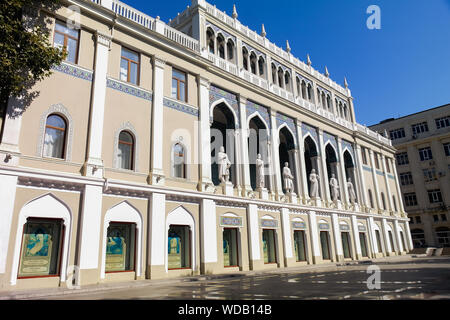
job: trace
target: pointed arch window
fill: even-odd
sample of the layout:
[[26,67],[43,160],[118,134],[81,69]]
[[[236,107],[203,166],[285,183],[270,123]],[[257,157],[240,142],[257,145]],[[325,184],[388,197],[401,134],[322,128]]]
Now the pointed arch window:
[[129,170],[133,170],[134,148],[134,139],[132,135],[127,131],[121,131],[119,136],[118,149],[117,162],[119,168]]
[[186,177],[185,149],[184,148],[180,143],[176,143],[173,147],[173,176],[177,178],[181,178],[185,179]]
[[48,157],[64,159],[65,154],[66,134],[67,128],[66,121],[60,116],[56,114],[52,114],[47,117],[45,132],[43,156]]

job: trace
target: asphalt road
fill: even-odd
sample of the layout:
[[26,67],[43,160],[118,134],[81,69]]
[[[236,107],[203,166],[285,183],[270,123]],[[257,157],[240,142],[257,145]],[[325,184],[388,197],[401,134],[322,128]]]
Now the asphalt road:
[[[63,299],[70,300],[127,299],[202,300],[206,299],[215,300],[278,300],[301,299],[312,300],[371,299],[450,299],[450,258],[416,258],[411,261],[401,262],[378,263],[379,271],[379,288],[369,289],[367,283],[369,277],[374,277],[374,273],[367,273],[368,265],[343,266],[335,267],[331,270],[318,269],[313,272],[304,272],[300,269],[290,270],[282,270],[263,274],[242,276],[217,280],[208,280],[188,282],[181,282],[101,292],[68,295],[44,298],[53,300]],[[373,278],[368,281],[376,286]]]

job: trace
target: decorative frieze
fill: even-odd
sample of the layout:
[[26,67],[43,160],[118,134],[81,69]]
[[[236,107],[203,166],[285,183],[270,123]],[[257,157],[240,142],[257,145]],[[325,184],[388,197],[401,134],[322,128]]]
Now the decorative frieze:
[[116,90],[144,99],[150,101],[152,101],[153,96],[151,92],[131,86],[119,81],[114,79],[108,78],[106,83],[107,87]]
[[182,103],[168,99],[169,98],[164,98],[163,101],[163,105],[165,106],[188,114],[191,115],[198,117],[199,113],[198,109]]
[[52,69],[58,71],[84,80],[91,81],[93,80],[93,72],[89,70],[86,70],[74,65],[64,62],[60,63],[62,64],[52,66]]
[[237,43],[236,38],[234,35],[230,34],[212,23],[208,21],[206,21],[205,25],[206,29],[209,28],[211,28],[214,32],[216,37],[216,39],[218,34],[222,34],[223,35],[225,40],[232,39],[232,40],[236,46]]

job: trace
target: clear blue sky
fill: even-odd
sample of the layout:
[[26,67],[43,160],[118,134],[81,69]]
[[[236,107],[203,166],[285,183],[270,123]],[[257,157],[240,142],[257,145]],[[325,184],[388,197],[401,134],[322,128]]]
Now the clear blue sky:
[[[450,103],[450,0],[279,0],[275,1],[212,0],[207,1],[231,16],[233,3],[236,4],[239,21],[253,30],[260,32],[262,23],[264,23],[268,38],[283,49],[288,38],[293,55],[304,61],[308,52],[314,68],[323,73],[326,65],[332,79],[342,85],[346,76],[353,95],[357,120],[360,124],[371,125],[387,118],[401,116]],[[152,1],[135,0],[123,0],[128,4],[154,17],[158,15],[166,22],[191,4],[191,0]],[[381,30],[369,30],[366,26],[366,21],[369,16],[366,12],[367,6],[374,4],[381,8]]]

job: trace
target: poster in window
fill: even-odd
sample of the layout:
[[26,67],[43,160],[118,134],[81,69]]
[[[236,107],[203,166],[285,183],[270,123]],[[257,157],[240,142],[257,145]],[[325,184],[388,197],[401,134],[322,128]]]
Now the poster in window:
[[168,238],[168,268],[171,269],[181,268],[181,237],[174,233],[171,233]]
[[19,272],[19,277],[38,276],[42,276],[56,274],[59,260],[59,245],[60,231],[61,227],[60,222],[48,222],[30,221],[26,223],[24,230],[22,250]]
[[117,271],[122,271],[126,270],[127,243],[129,238],[129,229],[127,225],[115,225],[109,227],[107,236],[106,255],[106,272]]

